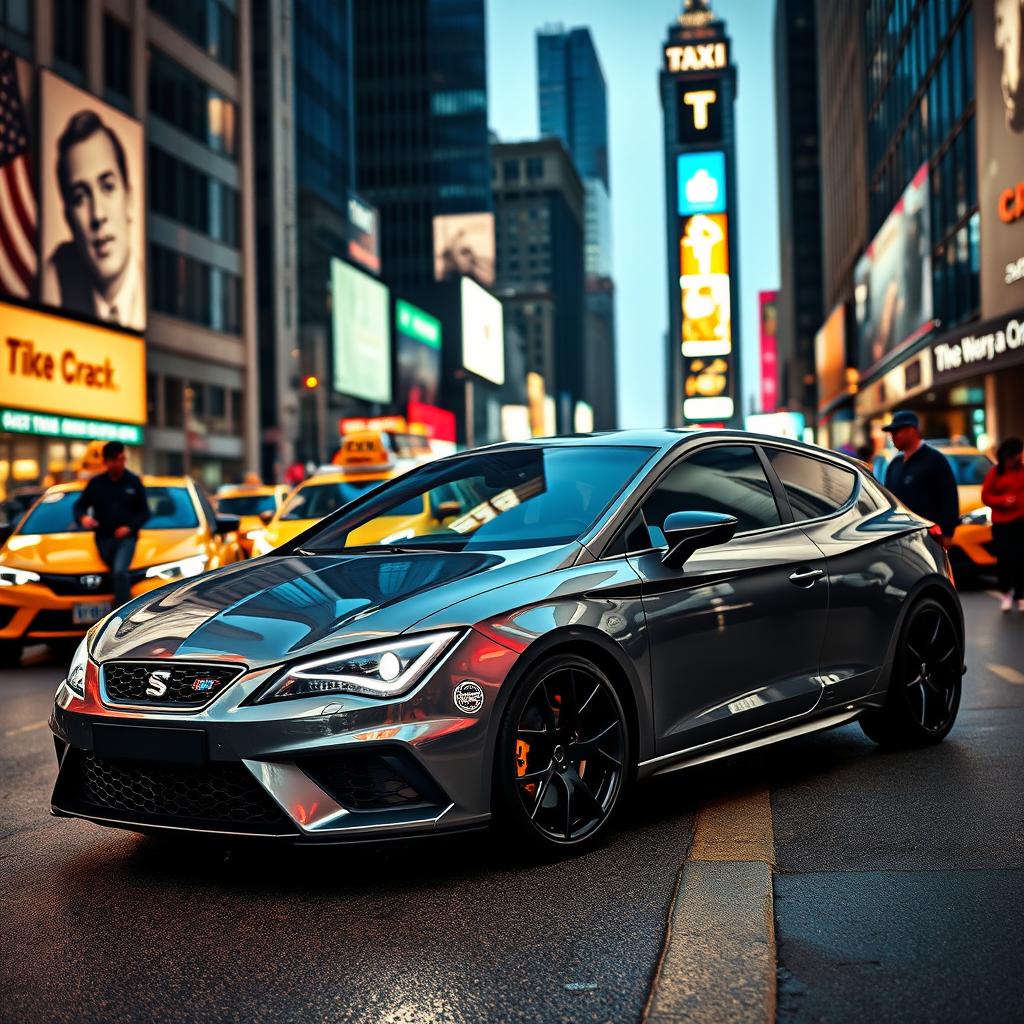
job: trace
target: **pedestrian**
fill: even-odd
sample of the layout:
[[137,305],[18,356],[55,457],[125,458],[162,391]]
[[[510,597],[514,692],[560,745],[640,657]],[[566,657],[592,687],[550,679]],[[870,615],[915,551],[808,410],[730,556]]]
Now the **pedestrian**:
[[1011,612],[1015,601],[1018,611],[1024,612],[1024,457],[1024,441],[1017,437],[1009,437],[997,448],[997,463],[987,474],[982,487],[982,501],[991,508],[993,544],[997,558],[999,588],[1002,592],[1002,612]]
[[948,550],[959,521],[959,501],[956,480],[948,462],[942,454],[923,441],[918,416],[910,410],[900,410],[893,414],[891,422],[883,426],[882,430],[890,433],[894,446],[901,452],[890,463],[886,474],[885,483],[889,490],[914,512],[938,525],[941,529],[943,546]]
[[138,532],[150,516],[145,488],[140,478],[126,468],[125,446],[121,442],[111,441],[103,446],[104,471],[91,477],[72,509],[76,520],[85,529],[94,531],[96,545],[101,558],[111,571],[113,583],[115,608],[125,603],[130,599],[130,566],[135,550]]

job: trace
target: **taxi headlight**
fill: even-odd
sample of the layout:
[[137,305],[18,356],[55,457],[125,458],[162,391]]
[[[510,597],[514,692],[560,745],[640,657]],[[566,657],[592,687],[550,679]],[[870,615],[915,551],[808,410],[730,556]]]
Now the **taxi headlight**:
[[262,702],[313,696],[324,696],[344,693],[383,698],[399,696],[411,689],[454,643],[460,634],[456,630],[422,635],[411,639],[396,638],[390,642],[354,648],[328,657],[296,664],[286,669],[272,686],[258,699]]
[[38,582],[40,578],[39,574],[31,571],[18,569],[10,567],[0,566],[0,586],[17,586],[32,582]]
[[145,573],[146,578],[157,578],[168,581],[197,576],[203,572],[208,561],[208,556],[200,554],[184,558],[176,561],[149,567]]
[[964,525],[974,525],[991,526],[992,522],[991,515],[991,508],[987,506],[982,506],[965,514],[960,517],[960,523]]
[[80,643],[72,659],[64,682],[67,687],[80,697],[84,697],[85,680],[88,661],[88,635]]

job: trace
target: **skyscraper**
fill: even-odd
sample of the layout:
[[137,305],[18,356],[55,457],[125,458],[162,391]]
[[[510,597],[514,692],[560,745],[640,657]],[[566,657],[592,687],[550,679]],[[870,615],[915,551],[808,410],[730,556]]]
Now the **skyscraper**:
[[359,190],[381,210],[382,257],[390,282],[397,286],[424,285],[434,280],[433,217],[444,214],[482,212],[491,210],[484,0],[354,0],[356,143]]
[[819,150],[818,89],[814,0],[777,0],[775,30],[775,73],[780,232],[780,290],[778,300],[778,329],[779,403],[790,410],[803,412],[811,421],[816,405],[815,368],[815,334],[822,322],[822,272],[821,197],[819,191]]
[[570,153],[584,185],[585,263],[586,285],[582,364],[581,397],[593,407],[596,429],[616,427],[614,289],[612,278],[612,258],[607,99],[606,83],[590,32],[587,28],[564,29],[550,26],[537,33],[538,91],[540,134],[560,138]]
[[724,22],[715,16],[706,0],[686,0],[684,10],[670,27],[663,48],[660,87],[663,112],[667,242],[666,261],[669,301],[668,421],[672,424],[712,424],[742,426],[739,318],[731,313],[741,292],[738,285],[735,128],[736,68],[731,62],[731,45]]

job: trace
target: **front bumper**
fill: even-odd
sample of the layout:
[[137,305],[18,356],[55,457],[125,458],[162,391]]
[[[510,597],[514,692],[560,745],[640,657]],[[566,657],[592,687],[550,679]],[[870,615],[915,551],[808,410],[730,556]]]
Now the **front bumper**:
[[[60,767],[51,802],[51,812],[133,829],[269,836],[294,841],[358,841],[478,827],[488,822],[494,742],[505,693],[501,688],[518,655],[472,629],[410,694],[389,702],[344,695],[251,705],[245,701],[272,675],[274,668],[245,673],[202,710],[188,713],[116,708],[103,702],[97,677],[87,682],[84,701],[61,686],[50,719]],[[484,705],[472,716],[459,711],[452,698],[456,685],[470,678],[484,689]]]
[[[45,584],[28,583],[15,587],[0,588],[0,640],[37,640],[43,642],[49,639],[81,638],[96,620],[80,623],[74,622],[76,605],[92,606],[113,604],[113,594],[109,592],[87,592],[67,595],[57,594]],[[141,578],[145,570],[136,570],[132,574],[140,577],[131,586],[131,597],[137,597],[163,586],[167,582],[156,578]]]

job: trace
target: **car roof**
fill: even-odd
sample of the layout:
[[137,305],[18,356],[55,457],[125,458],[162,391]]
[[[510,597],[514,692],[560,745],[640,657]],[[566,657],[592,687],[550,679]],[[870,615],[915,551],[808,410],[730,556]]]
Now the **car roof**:
[[218,491],[217,498],[255,496],[270,496],[284,489],[288,489],[286,485],[262,485],[240,485],[223,488]]
[[[145,475],[141,478],[145,487],[186,487],[192,482],[190,478],[184,477]],[[53,485],[45,490],[49,493],[72,492],[84,489],[88,480],[79,480]]]

